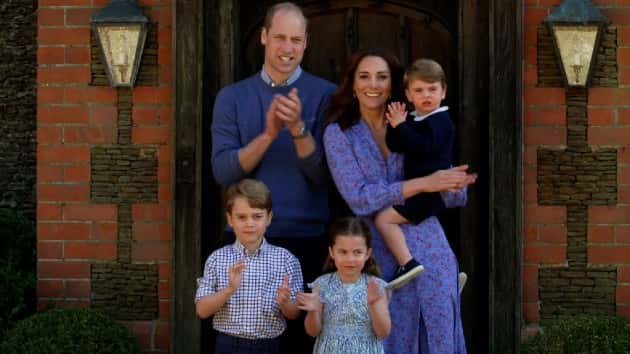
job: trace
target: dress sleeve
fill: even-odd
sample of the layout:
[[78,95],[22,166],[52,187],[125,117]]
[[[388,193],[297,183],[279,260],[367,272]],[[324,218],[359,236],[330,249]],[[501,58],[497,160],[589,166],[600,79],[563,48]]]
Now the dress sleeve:
[[358,163],[357,158],[350,142],[337,124],[327,126],[324,136],[324,145],[329,168],[334,181],[340,193],[355,214],[363,216],[370,215],[384,208],[403,203],[404,199],[402,192],[402,182],[388,183],[383,179],[376,181],[369,181],[363,173]]

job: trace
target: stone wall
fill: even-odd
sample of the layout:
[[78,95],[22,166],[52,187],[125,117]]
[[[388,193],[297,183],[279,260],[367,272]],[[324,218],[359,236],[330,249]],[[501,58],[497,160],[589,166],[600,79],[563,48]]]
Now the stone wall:
[[37,2],[33,0],[5,0],[0,2],[0,73],[0,207],[8,206],[22,211],[28,216],[34,219],[35,209],[36,119],[36,81],[37,67],[36,54],[37,18],[36,14]]

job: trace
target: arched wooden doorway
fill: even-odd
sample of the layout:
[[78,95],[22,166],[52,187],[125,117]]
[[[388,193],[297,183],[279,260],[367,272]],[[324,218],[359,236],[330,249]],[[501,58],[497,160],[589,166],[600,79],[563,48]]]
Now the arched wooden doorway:
[[[500,1],[399,1],[350,0],[346,1],[300,1],[310,22],[308,48],[302,66],[307,70],[336,83],[348,55],[359,48],[377,47],[389,49],[405,64],[418,57],[433,57],[445,67],[449,81],[447,101],[458,129],[456,160],[468,163],[480,174],[480,181],[470,193],[469,204],[464,211],[447,216],[447,229],[463,270],[468,272],[472,280],[463,294],[463,314],[468,346],[470,353],[512,352],[518,342],[520,303],[520,182],[520,101],[519,72],[516,61],[519,54],[520,9],[518,5]],[[178,0],[176,7],[178,49],[177,54],[177,166],[174,294],[175,298],[173,341],[175,352],[198,352],[200,345],[189,338],[199,338],[200,328],[191,311],[194,283],[221,227],[220,195],[212,180],[209,163],[209,127],[214,96],[222,86],[246,77],[262,67],[262,49],[259,43],[259,30],[267,7],[276,1],[200,0]],[[505,189],[514,190],[511,197],[505,194]]]

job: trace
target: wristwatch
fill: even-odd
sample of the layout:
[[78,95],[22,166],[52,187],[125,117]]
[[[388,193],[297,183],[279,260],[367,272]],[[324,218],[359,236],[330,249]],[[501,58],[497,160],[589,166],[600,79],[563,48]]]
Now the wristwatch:
[[293,135],[291,133],[291,137],[294,139],[299,139],[307,137],[310,133],[310,131],[306,127],[305,123],[303,123],[298,133],[299,134]]

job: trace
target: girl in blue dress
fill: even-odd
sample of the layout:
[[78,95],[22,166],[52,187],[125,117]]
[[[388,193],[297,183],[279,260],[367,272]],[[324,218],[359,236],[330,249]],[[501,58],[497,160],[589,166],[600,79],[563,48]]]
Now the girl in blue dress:
[[384,354],[381,339],[389,334],[391,326],[384,280],[379,279],[380,273],[372,254],[370,228],[359,218],[347,217],[337,220],[332,227],[328,258],[324,268],[326,273],[315,280],[311,293],[298,293],[296,297],[298,308],[307,311],[305,322],[306,333],[316,338],[313,354]]

